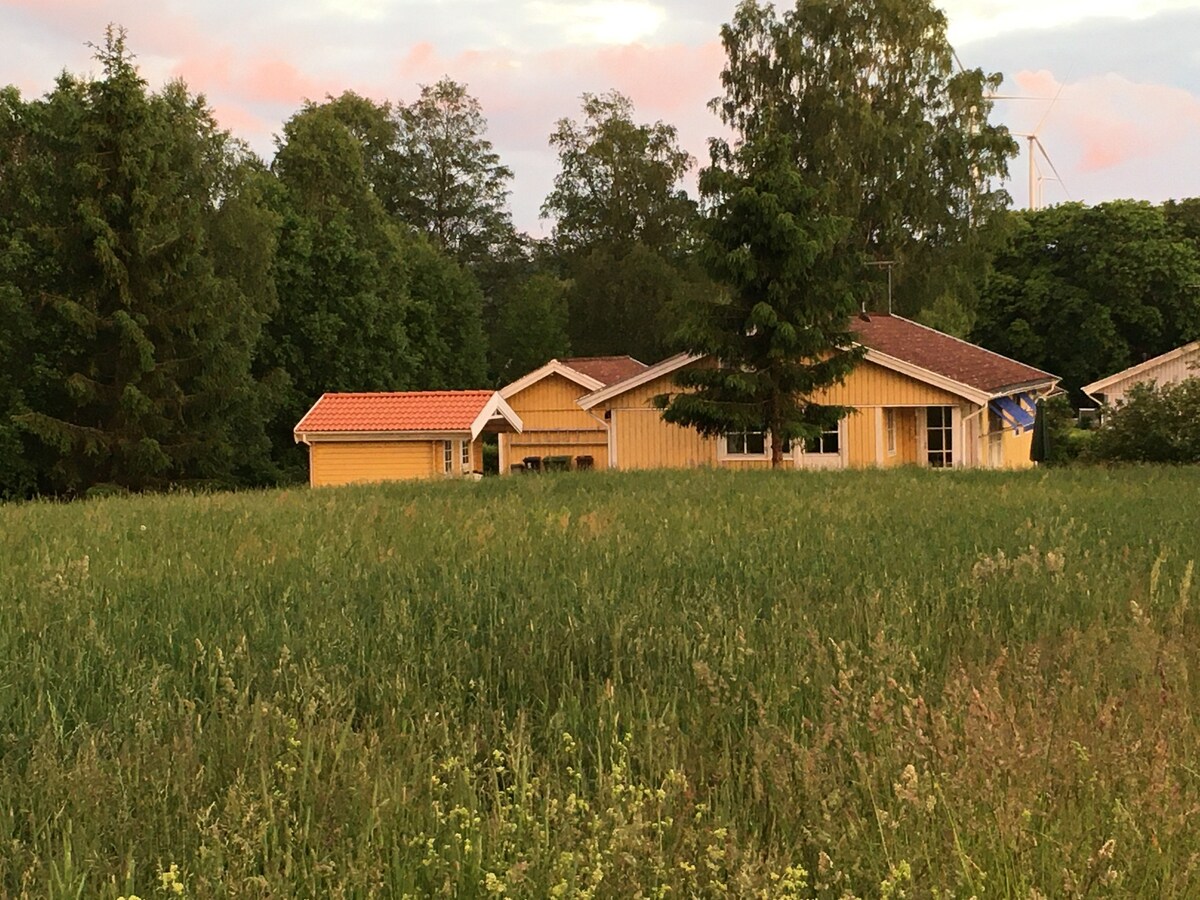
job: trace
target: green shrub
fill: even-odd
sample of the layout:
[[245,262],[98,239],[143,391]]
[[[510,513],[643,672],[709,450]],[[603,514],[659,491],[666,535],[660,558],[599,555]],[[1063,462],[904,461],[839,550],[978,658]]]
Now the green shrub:
[[1193,377],[1177,383],[1160,386],[1153,383],[1138,384],[1131,389],[1126,399],[1107,414],[1091,445],[1091,455],[1098,460],[1167,463],[1200,463],[1200,378]]

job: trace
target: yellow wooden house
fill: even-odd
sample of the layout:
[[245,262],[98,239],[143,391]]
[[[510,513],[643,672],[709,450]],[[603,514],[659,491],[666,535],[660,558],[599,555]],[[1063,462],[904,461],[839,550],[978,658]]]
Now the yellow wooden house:
[[647,370],[647,365],[627,355],[554,359],[501,389],[500,395],[522,419],[524,428],[518,433],[500,434],[499,439],[499,460],[501,474],[540,468],[546,459],[561,460],[572,468],[608,468],[608,428],[604,419],[582,409],[577,401],[607,385]]
[[[865,350],[865,358],[842,384],[822,391],[815,402],[854,407],[854,412],[821,437],[793,444],[787,456],[790,465],[802,469],[817,469],[890,466],[1028,468],[1036,399],[1057,389],[1057,377],[896,315],[871,314],[858,317],[852,327]],[[679,391],[673,377],[685,367],[715,364],[707,358],[680,354],[586,395],[577,402],[582,410],[607,424],[607,466],[621,470],[712,466],[746,468],[770,466],[771,435],[758,431],[706,439],[693,430],[664,422],[652,398]]]
[[295,441],[309,446],[311,486],[462,476],[483,473],[481,436],[486,433],[519,433],[523,426],[520,418],[495,390],[467,391],[445,391],[324,394],[294,428]]

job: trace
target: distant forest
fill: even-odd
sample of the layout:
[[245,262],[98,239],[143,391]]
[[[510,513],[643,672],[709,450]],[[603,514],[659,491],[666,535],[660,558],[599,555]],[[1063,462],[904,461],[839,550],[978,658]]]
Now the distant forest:
[[[307,103],[284,124],[269,164],[218,125],[205,101],[176,81],[155,92],[140,76],[121,30],[114,27],[96,53],[103,71],[96,79],[63,74],[43,98],[26,99],[12,86],[0,94],[0,498],[191,487],[267,486],[296,480],[305,470],[291,427],[323,391],[499,387],[555,356],[629,353],[649,363],[672,351],[676,326],[691,305],[723,290],[704,263],[706,205],[682,187],[695,164],[666,122],[640,123],[629,100],[616,92],[588,96],[547,138],[561,159],[559,175],[541,210],[555,224],[550,238],[537,241],[515,229],[507,205],[512,174],[489,143],[484,112],[465,86],[448,79],[423,87],[413,104],[379,103],[351,93]],[[935,266],[919,254],[898,262],[889,279],[874,268],[869,305],[905,314],[1062,376],[1069,389],[1200,336],[1200,200],[1063,205],[1033,212],[1007,210],[1007,200],[962,265]],[[961,247],[938,249],[951,262]]]

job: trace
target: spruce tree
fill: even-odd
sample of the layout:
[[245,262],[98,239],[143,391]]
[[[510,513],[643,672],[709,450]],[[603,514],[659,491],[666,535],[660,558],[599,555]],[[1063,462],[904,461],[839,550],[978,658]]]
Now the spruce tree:
[[[27,335],[9,363],[24,372],[13,420],[22,430],[42,489],[69,493],[106,483],[130,489],[157,488],[179,483],[234,484],[241,469],[263,451],[260,392],[250,376],[250,358],[274,299],[262,279],[272,252],[273,219],[252,192],[244,193],[254,162],[217,124],[205,104],[176,82],[153,94],[136,70],[122,30],[111,27],[96,55],[103,72],[95,81],[63,75],[46,99],[24,103],[7,94],[6,113],[18,149],[3,157],[7,239],[0,248],[0,290],[18,310],[15,320]],[[229,267],[219,259],[225,249],[245,243],[258,247],[257,272]]]

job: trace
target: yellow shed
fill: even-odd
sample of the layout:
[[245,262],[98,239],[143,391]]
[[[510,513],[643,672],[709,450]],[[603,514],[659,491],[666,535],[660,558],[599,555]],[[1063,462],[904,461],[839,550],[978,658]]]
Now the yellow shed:
[[295,441],[309,446],[310,484],[315,486],[459,476],[483,473],[481,435],[486,432],[519,433],[523,425],[520,418],[495,390],[468,391],[445,391],[324,394],[294,428]]
[[[1056,389],[1057,377],[896,315],[873,314],[857,318],[852,325],[866,356],[845,381],[814,396],[816,402],[855,407],[855,411],[826,434],[788,447],[787,459],[794,468],[812,469],[907,465],[934,467],[1028,468],[1035,399]],[[673,375],[688,366],[714,365],[709,358],[680,354],[579,399],[580,408],[607,422],[609,467],[621,469],[668,468],[707,466],[750,468],[770,466],[771,436],[759,430],[706,439],[693,430],[665,423],[652,398],[679,391]]]
[[501,395],[521,418],[524,426],[520,434],[501,434],[499,438],[500,469],[501,475],[538,466],[548,457],[568,460],[571,467],[609,468],[607,424],[603,419],[583,410],[576,401],[600,388],[645,370],[648,366],[629,356],[602,356],[553,360],[501,389]]

